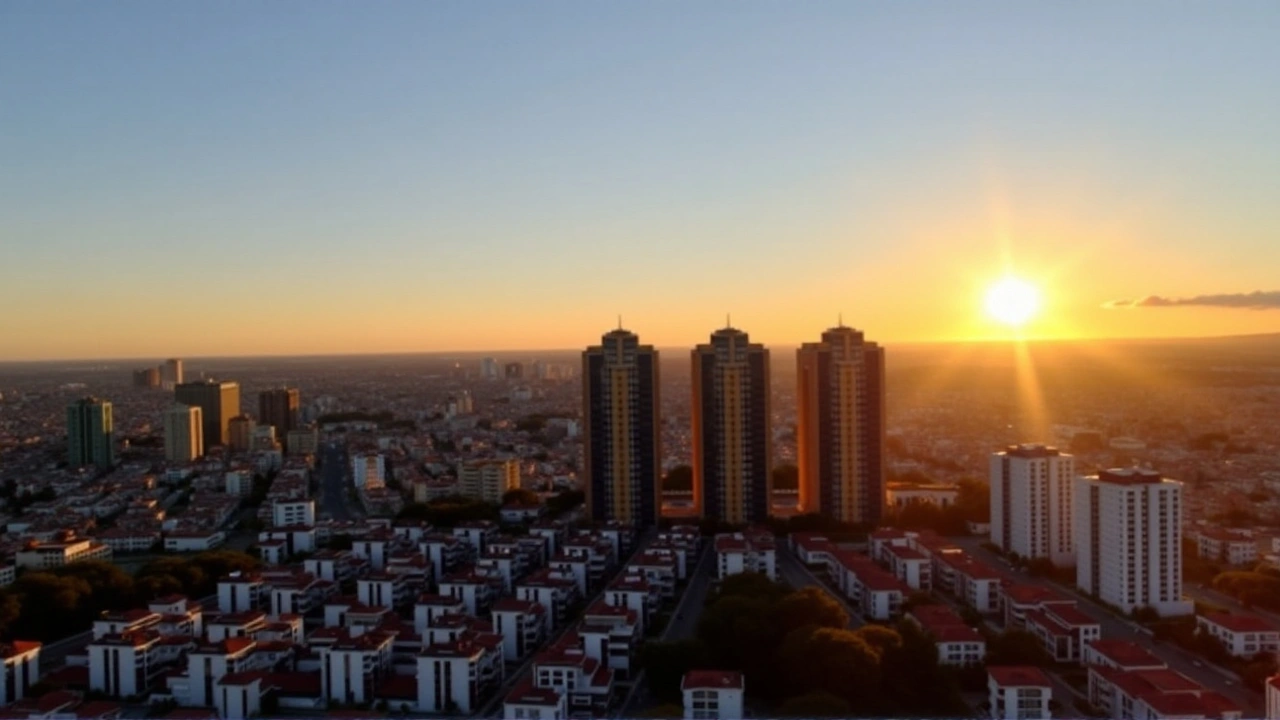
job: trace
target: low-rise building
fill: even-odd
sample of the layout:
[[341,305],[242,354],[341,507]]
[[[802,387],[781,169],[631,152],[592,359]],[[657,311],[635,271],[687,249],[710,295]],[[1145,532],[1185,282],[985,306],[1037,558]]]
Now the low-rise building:
[[1261,653],[1275,654],[1280,651],[1280,633],[1267,622],[1255,616],[1222,613],[1197,616],[1197,630],[1217,639],[1232,656],[1244,658],[1250,658]]
[[776,562],[776,542],[774,536],[767,532],[750,531],[743,533],[728,533],[717,535],[714,544],[717,560],[717,577],[723,579],[731,575],[750,572],[762,574],[772,580],[777,579]]
[[1049,706],[1052,695],[1052,685],[1047,675],[1041,669],[1031,666],[988,666],[988,704],[990,716],[993,720],[1044,720],[1051,717]]
[[978,665],[982,663],[986,653],[985,639],[978,631],[964,623],[960,616],[949,607],[940,605],[922,605],[914,608],[906,613],[905,617],[913,622],[934,640],[938,653],[938,662],[943,665],[960,666]]
[[745,717],[744,710],[745,681],[741,673],[732,671],[704,670],[694,670],[686,673],[682,679],[681,687],[685,720],[734,720]]
[[88,538],[77,538],[73,532],[60,533],[57,539],[49,541],[28,541],[21,550],[14,553],[15,566],[39,570],[62,566],[83,561],[98,560],[109,562],[113,553],[109,546]]
[[16,640],[9,643],[0,644],[0,655],[3,659],[3,671],[0,675],[0,706],[11,704],[29,696],[31,687],[40,680],[40,664],[41,642]]

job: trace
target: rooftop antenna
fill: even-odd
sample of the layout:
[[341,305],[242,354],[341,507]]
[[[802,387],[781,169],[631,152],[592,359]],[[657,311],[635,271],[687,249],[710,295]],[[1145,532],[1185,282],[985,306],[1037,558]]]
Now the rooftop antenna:
[[844,327],[842,317],[842,312],[838,312],[838,325],[839,329]]
[[726,328],[730,328],[732,327],[729,313],[726,313]]
[[619,313],[617,317],[618,325],[618,330],[622,330],[623,328],[622,319],[620,314]]

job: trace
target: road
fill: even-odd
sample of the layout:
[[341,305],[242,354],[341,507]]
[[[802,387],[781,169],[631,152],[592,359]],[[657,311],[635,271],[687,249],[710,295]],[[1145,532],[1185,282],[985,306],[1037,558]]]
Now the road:
[[321,514],[336,520],[354,520],[357,515],[352,508],[349,493],[349,484],[347,480],[348,456],[344,446],[337,442],[327,442],[322,445],[320,460],[320,469],[321,475],[319,504]]
[[1240,705],[1246,717],[1262,717],[1264,708],[1262,696],[1242,687],[1237,676],[1223,668],[1210,664],[1198,656],[1170,643],[1155,643],[1146,629],[1128,619],[1120,618],[1092,600],[1046,578],[1036,578],[1010,569],[1002,558],[980,546],[986,539],[979,537],[948,538],[975,557],[984,560],[1022,584],[1054,589],[1073,599],[1081,610],[1099,622],[1103,638],[1135,642],[1149,649],[1172,669],[1225,696]]
[[777,551],[777,567],[779,578],[796,589],[812,586],[819,587],[838,602],[845,610],[849,618],[849,629],[856,629],[864,624],[864,619],[861,611],[850,604],[847,599],[831,588],[811,571],[786,547],[780,544]]
[[662,642],[692,638],[696,632],[697,624],[710,591],[715,574],[714,566],[711,561],[714,556],[713,541],[707,540],[698,560],[690,571],[688,584],[673,610],[672,616],[662,635]]

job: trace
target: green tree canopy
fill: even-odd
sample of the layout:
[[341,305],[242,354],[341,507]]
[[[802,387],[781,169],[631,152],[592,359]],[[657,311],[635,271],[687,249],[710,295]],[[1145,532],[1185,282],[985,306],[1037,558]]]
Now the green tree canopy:
[[847,629],[849,621],[849,617],[843,606],[823,589],[815,586],[809,586],[788,594],[780,599],[774,606],[772,616],[776,632],[783,636],[796,629],[810,625],[840,629]]
[[860,713],[867,705],[867,700],[877,692],[881,674],[880,659],[874,649],[855,633],[847,630],[810,626],[795,630],[784,638],[777,657],[786,676],[788,695],[793,696],[816,692],[830,693],[846,700],[855,711]]
[[993,665],[1028,665],[1044,667],[1052,663],[1052,659],[1045,649],[1039,638],[1028,632],[1020,630],[1009,630],[988,641],[987,663]]

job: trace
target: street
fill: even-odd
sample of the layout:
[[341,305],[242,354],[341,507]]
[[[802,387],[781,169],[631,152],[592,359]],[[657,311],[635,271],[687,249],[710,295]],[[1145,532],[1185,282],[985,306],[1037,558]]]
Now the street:
[[809,586],[815,586],[820,588],[842,605],[849,618],[849,629],[856,629],[865,624],[861,611],[853,607],[848,600],[832,589],[799,561],[789,549],[780,543],[777,552],[777,569],[779,578],[794,588],[799,589]]
[[355,519],[356,515],[351,506],[347,476],[348,457],[344,446],[337,442],[327,442],[322,447],[320,469],[321,475],[319,504],[320,514],[336,520],[345,521]]
[[1082,611],[1100,623],[1102,638],[1134,642],[1145,647],[1167,664],[1170,668],[1223,695],[1240,705],[1246,717],[1260,717],[1263,713],[1262,696],[1242,687],[1238,678],[1227,670],[1211,664],[1194,654],[1170,643],[1155,643],[1149,632],[1136,623],[1116,616],[1088,598],[1045,578],[1038,578],[1009,569],[1004,559],[980,546],[986,539],[979,537],[957,537],[948,539],[976,558],[980,559],[1013,578],[1020,584],[1053,589],[1074,600]]

